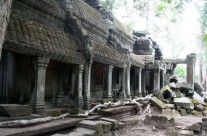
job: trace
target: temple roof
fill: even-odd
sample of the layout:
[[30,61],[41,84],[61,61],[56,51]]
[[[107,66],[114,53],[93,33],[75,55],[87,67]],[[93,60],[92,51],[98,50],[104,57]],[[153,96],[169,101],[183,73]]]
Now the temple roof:
[[92,25],[96,26],[98,28],[103,31],[107,31],[105,26],[104,21],[101,14],[95,9],[91,7],[86,3],[82,0],[72,0],[71,3],[73,8],[70,9],[71,11],[72,12],[82,20],[80,21],[83,21],[91,24]]
[[141,57],[140,56],[133,53],[130,53],[130,56],[132,65],[139,67],[142,67],[143,68],[145,64],[145,60]]
[[107,46],[108,45],[103,45],[96,43],[94,45],[94,58],[95,60],[100,62],[100,61],[105,63],[108,64],[113,64],[115,66],[120,67],[124,67],[124,65],[126,62],[126,61],[123,55],[116,50],[111,47]]
[[6,34],[6,41],[4,47],[5,49],[21,53],[24,53],[32,55],[45,56],[49,57],[56,60],[75,63],[78,64],[83,64],[84,62],[84,58],[83,54],[79,51],[80,47],[76,41],[74,36],[67,32],[61,31],[60,30],[49,27],[48,28],[40,23],[34,22],[31,20],[26,20],[21,18],[17,16],[12,13],[10,17],[10,19]]

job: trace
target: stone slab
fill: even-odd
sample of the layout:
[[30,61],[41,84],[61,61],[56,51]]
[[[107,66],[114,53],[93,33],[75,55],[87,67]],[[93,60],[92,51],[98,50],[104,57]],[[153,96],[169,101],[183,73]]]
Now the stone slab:
[[97,132],[97,134],[103,134],[104,132],[102,124],[96,121],[86,120],[84,120],[80,122],[76,125],[79,127],[84,128],[91,129]]
[[174,98],[174,101],[175,105],[180,106],[185,109],[194,109],[194,105],[192,104],[192,100],[190,98],[186,97],[183,97],[179,98]]
[[82,120],[83,119],[77,118],[64,118],[66,119],[57,120],[50,122],[36,125],[32,126],[30,126],[22,128],[0,128],[0,136],[8,135],[11,136],[29,136],[40,135],[44,136],[46,134],[53,132],[57,132],[62,130],[66,130],[76,126],[76,124]]
[[181,136],[194,136],[194,132],[190,130],[180,130],[179,132]]
[[106,118],[101,118],[99,119],[103,121],[110,122],[112,124],[112,128],[110,129],[117,129],[119,126],[119,121],[114,119]]
[[204,98],[200,96],[197,92],[194,92],[192,99],[193,97],[193,99],[199,101],[197,102],[205,106],[207,104],[204,102]]
[[111,108],[106,109],[102,109],[98,110],[98,114],[104,117],[114,118],[115,119],[119,119],[130,116],[135,115],[137,113],[137,109],[136,106],[132,105],[133,106],[129,105],[131,106],[123,106]]
[[104,133],[106,133],[110,131],[112,127],[112,123],[110,122],[102,121],[98,121],[96,122],[101,123],[104,131]]
[[138,123],[140,120],[137,118],[126,118],[121,120],[119,120],[127,125],[132,125]]
[[165,104],[160,100],[156,97],[152,97],[150,100],[150,102],[160,110],[161,110],[167,107],[167,105]]
[[[82,128],[78,127],[80,128],[76,128],[73,132],[77,132],[81,134],[81,132],[83,136],[88,136],[86,135],[91,136],[95,136],[96,135],[96,131],[90,129]],[[66,135],[68,136],[68,134]],[[71,134],[71,136],[72,136],[72,135]],[[75,136],[75,135],[74,134],[74,136]]]
[[27,116],[31,115],[33,111],[31,106],[27,105],[10,104],[1,104],[0,107],[0,114],[4,116],[12,117],[16,117]]

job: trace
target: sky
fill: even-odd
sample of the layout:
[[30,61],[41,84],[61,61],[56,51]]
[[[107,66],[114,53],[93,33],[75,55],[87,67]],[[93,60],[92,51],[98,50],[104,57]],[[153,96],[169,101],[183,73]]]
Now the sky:
[[[198,35],[200,35],[199,16],[199,14],[194,4],[195,4],[196,0],[194,0],[195,2],[188,4],[184,7],[184,11],[182,15],[181,16],[182,20],[178,21],[178,24],[177,22],[176,27],[177,33],[175,33],[175,36],[179,36],[180,40],[185,44],[185,48],[181,51],[178,52],[180,52],[178,57],[181,58],[185,58],[187,54],[192,53],[199,53],[198,46],[199,46]],[[132,10],[130,15],[128,14],[124,7],[120,7],[120,8],[114,10],[114,14],[122,23],[127,24],[128,21],[133,22],[133,30],[140,30],[138,31],[146,30],[147,24],[146,20],[136,15],[138,14],[132,11],[134,10]],[[174,50],[169,48],[171,45],[168,44],[170,43],[166,43],[162,38],[155,39],[154,37],[151,38],[157,41],[157,42],[160,46],[162,50],[164,59],[165,58],[172,58]],[[127,6],[128,6],[129,9],[132,9],[132,1],[134,0],[127,0],[129,1]],[[164,25],[165,22],[161,22],[160,20],[160,25]]]

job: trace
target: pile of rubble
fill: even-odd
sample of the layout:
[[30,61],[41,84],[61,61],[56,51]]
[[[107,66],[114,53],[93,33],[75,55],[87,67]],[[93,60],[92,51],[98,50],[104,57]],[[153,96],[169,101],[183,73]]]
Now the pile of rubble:
[[171,82],[171,83],[165,86],[151,98],[151,104],[152,104],[162,111],[164,109],[175,109],[180,112],[180,113],[182,116],[191,115],[200,115],[207,116],[207,110],[206,106],[207,98],[207,94],[204,90],[200,84],[196,83],[193,85],[186,83],[176,83],[178,82],[174,79],[175,82]]

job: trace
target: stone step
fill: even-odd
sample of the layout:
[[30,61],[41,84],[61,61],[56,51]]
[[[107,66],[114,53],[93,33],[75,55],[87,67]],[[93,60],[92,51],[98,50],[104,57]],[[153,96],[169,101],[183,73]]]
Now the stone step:
[[119,121],[115,120],[116,119],[105,118],[101,118],[99,119],[103,121],[110,122],[112,124],[112,128],[110,129],[115,129],[119,128]]
[[78,127],[89,129],[96,131],[97,134],[103,134],[104,132],[104,131],[103,127],[101,123],[97,121],[85,120],[82,121],[77,124],[77,128]]

